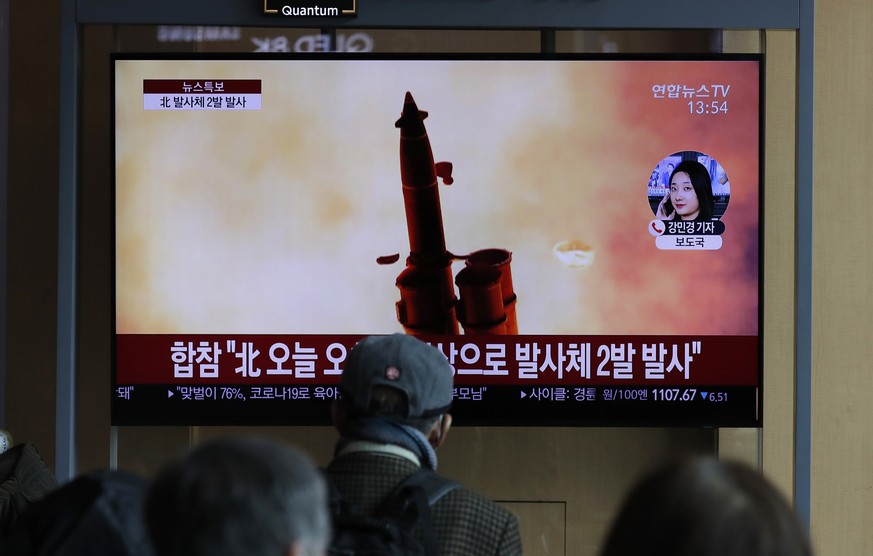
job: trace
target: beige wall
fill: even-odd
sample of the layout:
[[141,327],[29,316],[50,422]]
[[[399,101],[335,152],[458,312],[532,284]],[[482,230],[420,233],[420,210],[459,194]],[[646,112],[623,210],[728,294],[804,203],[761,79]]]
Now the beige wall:
[[764,285],[764,422],[761,454],[764,473],[791,499],[794,491],[794,414],[795,284],[794,277],[795,255],[795,187],[796,33],[792,31],[768,31],[764,34],[765,68],[765,167],[764,261],[763,265]]
[[873,227],[871,223],[873,192],[867,181],[873,148],[873,67],[869,59],[873,46],[873,3],[854,0],[818,0],[815,4],[815,58],[813,214],[812,431],[812,459],[811,508],[812,534],[820,554],[873,554],[873,435],[870,430],[873,412],[870,394],[873,390]]

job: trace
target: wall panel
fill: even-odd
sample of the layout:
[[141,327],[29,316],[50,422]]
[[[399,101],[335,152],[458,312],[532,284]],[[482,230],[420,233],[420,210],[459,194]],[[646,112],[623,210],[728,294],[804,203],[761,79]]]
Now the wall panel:
[[869,92],[873,84],[873,68],[869,54],[873,48],[873,3],[851,0],[818,0],[815,7],[815,148],[813,180],[813,203],[812,444],[811,518],[813,538],[821,554],[873,554],[873,464],[873,437],[869,428],[873,418],[873,407],[868,396],[873,390],[873,340],[873,226],[870,221],[873,192],[869,184],[870,154],[873,149],[873,101]]
[[764,320],[763,324],[764,346],[764,418],[762,460],[764,473],[791,499],[794,488],[794,462],[795,278],[795,170],[796,52],[796,31],[766,31],[765,36],[765,145],[764,252]]

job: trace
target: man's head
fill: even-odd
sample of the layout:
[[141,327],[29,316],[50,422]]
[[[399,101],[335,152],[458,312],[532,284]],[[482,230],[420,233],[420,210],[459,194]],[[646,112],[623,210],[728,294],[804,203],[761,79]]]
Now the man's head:
[[348,418],[377,416],[413,426],[428,435],[436,424],[436,437],[440,440],[450,424],[450,417],[446,415],[451,406],[453,394],[453,371],[446,358],[440,350],[412,336],[401,334],[371,336],[363,339],[351,349],[345,364],[340,385],[343,397],[340,407],[342,416],[334,419],[338,421]]
[[223,437],[200,445],[188,454],[166,465],[153,480],[148,491],[146,503],[146,519],[149,533],[158,556],[317,556],[323,554],[329,539],[329,524],[324,480],[304,454],[290,446],[255,437]]

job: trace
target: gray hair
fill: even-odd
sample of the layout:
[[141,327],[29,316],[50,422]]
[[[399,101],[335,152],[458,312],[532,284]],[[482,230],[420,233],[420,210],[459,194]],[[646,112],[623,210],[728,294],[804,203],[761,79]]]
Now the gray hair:
[[344,397],[339,400],[341,406],[347,413],[352,420],[362,418],[378,417],[398,424],[411,426],[426,435],[430,432],[434,424],[442,416],[416,417],[406,417],[402,416],[407,412],[408,402],[405,393],[389,386],[375,385],[371,387],[371,407],[367,410],[362,410],[358,408],[349,400]]
[[296,541],[306,556],[320,554],[326,549],[330,534],[325,480],[305,454],[289,445],[254,437],[222,437],[202,444],[186,455],[166,465],[151,482],[147,495],[145,512],[147,525],[156,553],[160,556],[277,556],[286,554]]

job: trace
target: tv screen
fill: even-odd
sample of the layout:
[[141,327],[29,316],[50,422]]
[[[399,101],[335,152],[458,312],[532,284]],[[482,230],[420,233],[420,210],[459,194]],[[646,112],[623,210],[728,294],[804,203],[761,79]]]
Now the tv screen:
[[461,425],[761,426],[761,62],[759,56],[655,57],[552,56],[548,57],[322,55],[318,57],[190,54],[184,57],[116,55],[113,60],[115,295],[112,419],[114,425],[277,424],[327,424],[347,351],[366,334],[411,333],[441,349],[455,370],[453,416]]

